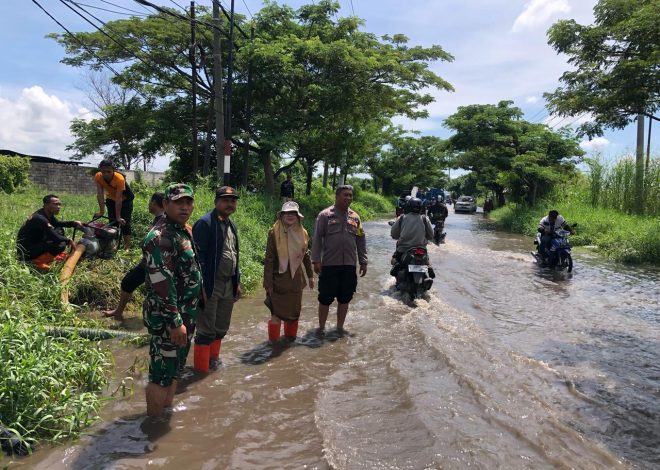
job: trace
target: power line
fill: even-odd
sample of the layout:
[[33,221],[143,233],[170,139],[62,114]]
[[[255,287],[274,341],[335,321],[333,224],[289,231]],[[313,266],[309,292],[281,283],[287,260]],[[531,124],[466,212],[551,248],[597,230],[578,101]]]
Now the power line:
[[[36,0],[31,0],[35,4],[48,16],[57,24],[75,41],[84,49],[91,55],[96,58],[98,62],[112,72],[115,76],[120,77],[120,73],[118,72],[111,66],[101,59],[86,45],[82,41],[51,14]],[[134,91],[144,98],[145,100],[149,99],[141,91],[133,87]]]
[[[226,18],[231,22],[231,18],[230,14],[225,8],[219,0],[212,0],[212,2],[217,4],[223,13]],[[237,25],[234,21],[234,27],[239,30],[239,31],[243,36],[245,39],[249,39],[249,36],[241,29],[239,25]]]
[[[164,66],[172,69],[181,75],[185,77],[188,81],[192,83],[192,78],[176,66],[172,64],[165,64],[156,61],[152,58],[148,57],[146,58],[151,61],[151,63],[139,56],[136,52],[131,50],[124,44],[102,29],[100,28],[82,14],[66,3],[68,2],[73,4],[99,22],[108,29],[110,29],[108,25],[97,17],[90,13],[73,0],[59,0],[61,2],[84,20],[126,52],[134,56],[134,57],[159,75],[160,67]],[[181,86],[164,85],[168,88],[181,91]],[[154,67],[155,65],[159,67]]]
[[253,16],[245,0],[242,0],[242,1],[246,8],[249,14],[251,19],[253,19]]
[[185,12],[185,8],[183,7],[179,4],[173,0],[170,0],[170,2],[177,6],[180,9]]
[[[131,9],[114,3],[107,0],[98,0],[101,2],[105,4],[107,4],[123,10],[141,15],[144,15],[144,13],[140,12]],[[147,15],[151,13],[143,8],[147,13]]]
[[121,15],[128,16],[137,16],[144,17],[148,16],[147,14],[139,12],[129,13],[112,10],[97,6],[87,4],[83,3],[78,3],[78,5],[86,6],[86,7],[103,11]]
[[352,15],[355,16],[356,16],[355,13],[353,4],[353,0],[350,0],[350,4],[352,12]]

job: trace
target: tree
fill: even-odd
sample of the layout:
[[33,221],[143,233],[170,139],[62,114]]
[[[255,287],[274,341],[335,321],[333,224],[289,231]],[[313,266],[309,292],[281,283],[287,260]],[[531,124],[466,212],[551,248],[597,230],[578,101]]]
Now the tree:
[[355,149],[369,146],[368,142],[357,142],[371,134],[362,131],[373,123],[400,113],[414,118],[427,116],[422,106],[431,102],[433,97],[420,91],[430,87],[451,90],[452,86],[428,69],[428,61],[453,59],[440,46],[422,47],[408,47],[405,36],[384,37],[380,40],[373,35],[359,30],[361,21],[355,17],[335,18],[340,6],[336,1],[323,0],[314,5],[306,5],[295,11],[289,7],[270,2],[255,17],[257,37],[252,45],[246,48],[255,71],[253,94],[254,103],[253,134],[258,149],[263,146],[288,150],[305,165],[307,174],[307,192],[311,191],[311,178],[316,164],[329,157],[334,162],[341,156],[355,156]]
[[447,181],[443,171],[446,166],[445,155],[445,143],[442,139],[432,136],[413,137],[401,135],[402,131],[398,129],[398,133],[389,140],[388,148],[368,160],[367,164],[374,178],[380,180],[383,194],[398,194],[405,189],[409,189],[414,186],[423,187],[443,187]]
[[549,43],[557,52],[569,55],[569,62],[575,69],[562,74],[560,80],[564,85],[551,93],[545,93],[549,108],[555,115],[568,116],[590,113],[594,120],[581,125],[581,132],[591,137],[603,134],[605,128],[623,128],[636,119],[641,127],[638,137],[637,167],[636,171],[638,208],[642,208],[644,163],[643,146],[643,116],[653,116],[660,105],[658,97],[660,89],[660,11],[657,0],[600,0],[594,8],[595,24],[588,26],[581,25],[573,20],[560,20],[548,30]]
[[449,148],[453,153],[452,162],[455,166],[471,171],[476,178],[479,185],[494,192],[500,206],[505,204],[504,193],[505,189],[510,189],[514,200],[524,200],[531,206],[574,166],[574,157],[580,157],[584,153],[579,147],[577,137],[567,128],[555,133],[543,124],[534,124],[521,119],[522,113],[520,109],[512,106],[512,101],[502,101],[495,105],[472,105],[459,108],[457,112],[445,120],[445,125],[456,132],[449,139]]
[[156,125],[153,102],[144,103],[136,95],[126,101],[104,105],[99,109],[103,116],[88,121],[76,118],[72,122],[70,128],[76,140],[65,148],[74,151],[73,160],[80,160],[90,155],[101,154],[103,158],[113,161],[118,167],[129,169],[140,162],[146,164],[154,158],[161,148],[161,144],[155,135]]

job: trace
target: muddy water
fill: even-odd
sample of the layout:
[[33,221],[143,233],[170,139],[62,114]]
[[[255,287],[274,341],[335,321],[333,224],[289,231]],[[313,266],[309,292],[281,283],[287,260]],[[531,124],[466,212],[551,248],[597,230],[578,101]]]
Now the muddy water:
[[[110,401],[103,411],[103,421],[78,442],[53,449],[45,449],[21,463],[34,468],[242,468],[426,469],[431,468],[650,468],[660,466],[660,366],[659,270],[616,267],[591,254],[577,254],[574,275],[540,271],[530,260],[528,239],[490,231],[490,224],[477,216],[451,214],[447,224],[447,243],[430,249],[437,275],[432,294],[412,307],[405,305],[393,292],[388,263],[393,245],[386,222],[367,223],[371,264],[367,277],[362,279],[347,322],[350,335],[339,339],[331,334],[322,343],[305,334],[315,326],[315,294],[306,292],[299,341],[291,348],[265,346],[267,312],[260,299],[245,299],[237,304],[229,337],[222,344],[223,367],[203,378],[188,373],[169,418],[154,423],[144,418],[143,373],[136,376],[135,395]],[[131,376],[125,370],[135,361],[136,351],[126,348],[117,352],[118,377]]]

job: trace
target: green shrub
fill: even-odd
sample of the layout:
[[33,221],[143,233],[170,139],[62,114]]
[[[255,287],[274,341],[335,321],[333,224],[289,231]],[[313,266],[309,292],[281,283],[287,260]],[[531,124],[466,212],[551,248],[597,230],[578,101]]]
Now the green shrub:
[[21,187],[27,185],[30,166],[30,160],[27,158],[0,155],[0,191],[1,191],[7,194],[11,194]]

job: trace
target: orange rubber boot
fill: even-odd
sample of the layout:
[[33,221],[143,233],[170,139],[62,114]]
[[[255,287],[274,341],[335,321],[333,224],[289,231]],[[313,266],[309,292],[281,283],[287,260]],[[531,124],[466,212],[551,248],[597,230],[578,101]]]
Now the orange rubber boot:
[[275,323],[270,320],[268,322],[268,335],[269,341],[274,342],[278,340],[280,336],[280,328],[281,324]]
[[47,252],[31,260],[32,264],[39,269],[47,271],[51,269],[50,263],[56,258],[51,254]]
[[213,361],[217,361],[219,358],[219,356],[221,348],[221,339],[217,339],[210,343],[210,360]]
[[284,334],[286,338],[292,341],[294,341],[297,335],[298,325],[298,321],[287,321],[285,322],[284,323]]
[[210,345],[196,344],[194,346],[194,370],[198,372],[205,373],[209,373],[210,363]]

